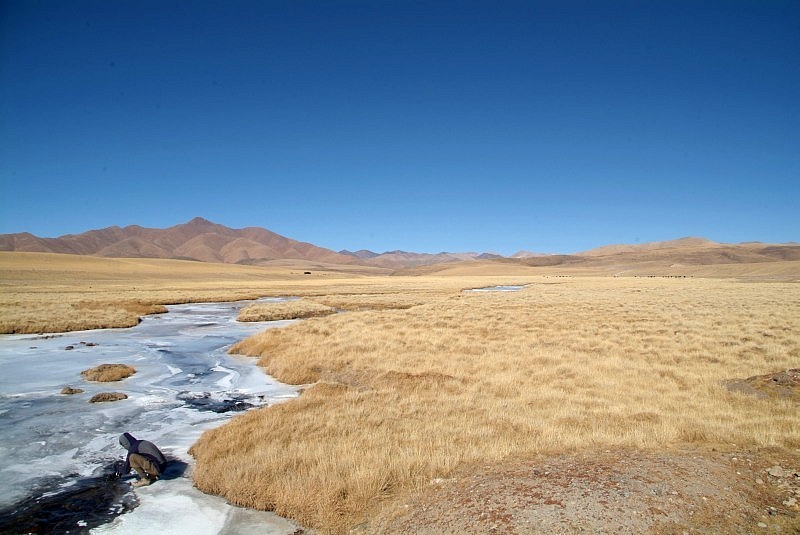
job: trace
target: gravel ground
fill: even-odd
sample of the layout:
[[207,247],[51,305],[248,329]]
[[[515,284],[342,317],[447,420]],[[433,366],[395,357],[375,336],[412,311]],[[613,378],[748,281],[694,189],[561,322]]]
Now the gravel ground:
[[461,478],[432,481],[428,489],[404,504],[359,527],[354,532],[429,535],[473,533],[621,534],[648,533],[666,534],[729,533],[733,534],[800,533],[800,450],[792,452],[702,451],[692,452],[647,453],[632,451],[557,456],[511,462],[492,467],[479,467]]

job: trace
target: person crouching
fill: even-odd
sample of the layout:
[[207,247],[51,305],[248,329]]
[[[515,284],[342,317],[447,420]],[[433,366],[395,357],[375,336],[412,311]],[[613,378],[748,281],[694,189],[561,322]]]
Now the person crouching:
[[153,443],[146,440],[138,440],[130,434],[126,432],[121,435],[119,439],[120,445],[125,448],[128,452],[124,465],[120,469],[118,475],[121,476],[130,472],[131,468],[136,471],[139,476],[139,480],[133,483],[134,488],[149,485],[156,481],[161,475],[166,467],[167,461],[163,454]]

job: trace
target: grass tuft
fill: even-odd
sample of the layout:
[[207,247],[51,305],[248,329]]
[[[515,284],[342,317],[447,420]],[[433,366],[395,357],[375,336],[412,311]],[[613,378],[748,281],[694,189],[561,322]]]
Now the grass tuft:
[[81,374],[86,380],[96,382],[115,382],[126,378],[136,373],[135,368],[124,364],[102,364],[93,368],[82,371]]
[[125,393],[117,392],[104,392],[96,394],[90,398],[89,402],[91,403],[112,402],[127,399],[128,397]]

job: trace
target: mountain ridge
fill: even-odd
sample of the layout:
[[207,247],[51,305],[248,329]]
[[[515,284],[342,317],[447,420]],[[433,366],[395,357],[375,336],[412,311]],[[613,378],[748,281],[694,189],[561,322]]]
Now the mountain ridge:
[[378,253],[364,249],[353,252],[347,250],[335,251],[282,236],[267,229],[253,226],[235,229],[196,216],[189,221],[163,229],[148,228],[137,225],[115,226],[52,238],[40,238],[28,232],[0,235],[0,251],[36,252],[87,255],[116,258],[165,258],[223,263],[256,265],[285,260],[291,260],[348,266],[369,266],[395,270],[410,269],[469,261],[514,263],[534,267],[561,266],[599,266],[623,263],[662,263],[700,265],[800,260],[800,243],[772,244],[757,242],[725,244],[698,237],[686,237],[672,240],[634,244],[620,244],[608,245],[573,254],[550,254],[521,251],[509,257],[491,253],[464,252],[419,253],[397,250]]
[[136,225],[123,227],[115,226],[52,238],[42,238],[26,233],[0,235],[0,251],[39,252],[88,255],[117,258],[173,258],[208,262],[256,264],[276,260],[291,259],[342,264],[355,264],[355,259],[315,245],[290,239],[263,228],[253,227],[234,229],[197,217],[187,222],[163,229],[146,228]]

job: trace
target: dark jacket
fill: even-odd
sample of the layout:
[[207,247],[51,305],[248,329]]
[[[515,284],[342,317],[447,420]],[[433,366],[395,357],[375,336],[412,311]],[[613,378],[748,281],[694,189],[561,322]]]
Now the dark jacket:
[[130,454],[137,453],[149,459],[158,466],[159,472],[163,473],[167,463],[166,459],[163,454],[153,443],[146,440],[139,440],[126,432],[121,435],[119,439],[120,443],[128,452],[121,474],[127,474],[131,470],[130,461]]

